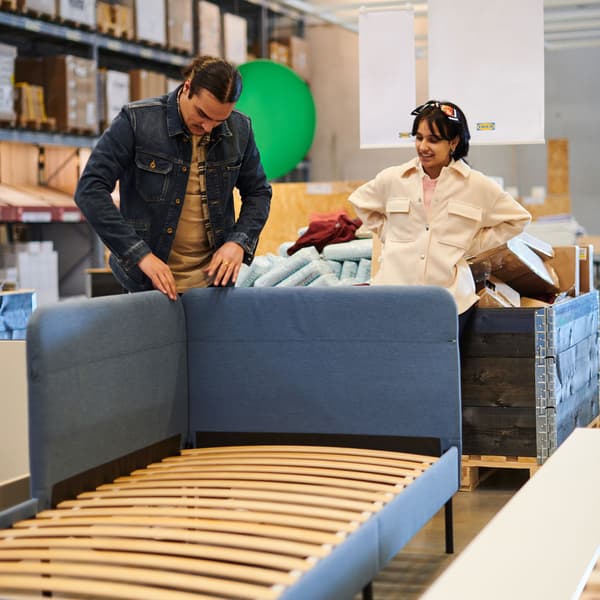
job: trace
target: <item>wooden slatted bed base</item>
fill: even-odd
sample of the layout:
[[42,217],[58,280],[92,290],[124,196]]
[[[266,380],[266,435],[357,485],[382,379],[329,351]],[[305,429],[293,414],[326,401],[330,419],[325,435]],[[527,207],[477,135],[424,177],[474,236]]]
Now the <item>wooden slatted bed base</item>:
[[0,531],[0,588],[3,598],[23,598],[35,592],[51,592],[62,598],[121,598],[147,600],[276,599],[321,560],[439,459],[434,457],[387,451],[315,446],[235,446],[183,450],[180,456],[171,457],[59,504],[57,508],[39,513],[36,518],[16,523],[12,529]]

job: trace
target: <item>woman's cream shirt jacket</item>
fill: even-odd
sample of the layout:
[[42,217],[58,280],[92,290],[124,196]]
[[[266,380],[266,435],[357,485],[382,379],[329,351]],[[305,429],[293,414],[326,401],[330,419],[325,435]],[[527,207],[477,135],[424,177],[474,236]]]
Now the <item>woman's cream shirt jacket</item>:
[[379,268],[371,283],[381,285],[433,285],[445,287],[454,297],[460,315],[477,301],[474,281],[466,258],[501,245],[521,232],[531,219],[530,214],[492,179],[471,168],[462,160],[454,161],[442,169],[432,199],[428,215],[423,204],[423,171],[419,161],[417,157],[409,162],[383,170],[372,180],[358,188],[349,198],[366,227],[378,235],[383,243]]

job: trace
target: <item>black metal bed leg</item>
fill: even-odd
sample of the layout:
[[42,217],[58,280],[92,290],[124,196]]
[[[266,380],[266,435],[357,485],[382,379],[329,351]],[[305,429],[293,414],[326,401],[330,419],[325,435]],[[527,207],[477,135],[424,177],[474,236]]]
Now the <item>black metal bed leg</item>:
[[444,504],[445,512],[445,533],[446,553],[450,554],[454,553],[454,545],[453,524],[453,520],[452,497]]
[[365,585],[362,591],[362,599],[365,600],[373,600],[373,586],[372,582],[370,582],[366,585]]

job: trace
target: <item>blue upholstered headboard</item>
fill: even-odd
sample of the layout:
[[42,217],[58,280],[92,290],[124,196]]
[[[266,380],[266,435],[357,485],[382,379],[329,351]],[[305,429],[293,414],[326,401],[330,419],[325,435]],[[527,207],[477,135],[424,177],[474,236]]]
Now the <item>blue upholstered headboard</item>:
[[442,451],[452,445],[461,446],[460,380],[457,341],[457,317],[454,301],[444,289],[430,287],[340,287],[336,288],[281,288],[193,290],[183,296],[187,322],[190,399],[190,424],[192,432],[268,432],[436,437],[442,439]]
[[[30,448],[32,496],[38,499],[40,508],[48,508],[54,484],[107,462],[175,437],[179,440],[187,428],[187,377],[185,320],[182,302],[173,303],[157,291],[138,294],[66,301],[35,311],[29,323],[27,333]],[[131,460],[123,469],[136,468]],[[89,485],[103,483],[92,478]]]
[[[35,311],[27,330],[31,475],[33,496],[41,507],[97,485],[165,455],[185,437],[196,432],[256,432],[435,437],[442,439],[442,450],[454,444],[460,452],[461,424],[456,309],[450,294],[439,288],[352,287],[344,288],[236,288],[192,290],[175,303],[157,292],[68,301]],[[83,484],[78,474],[89,471]]]

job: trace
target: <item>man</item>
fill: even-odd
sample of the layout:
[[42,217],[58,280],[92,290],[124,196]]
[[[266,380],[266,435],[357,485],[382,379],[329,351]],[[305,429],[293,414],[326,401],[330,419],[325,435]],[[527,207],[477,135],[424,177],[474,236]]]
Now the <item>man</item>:
[[[192,287],[227,286],[236,281],[242,262],[250,263],[269,212],[271,193],[259,156],[249,118],[233,109],[243,89],[240,72],[221,58],[199,56],[184,71],[185,82],[171,93],[160,97],[133,102],[125,106],[100,138],[89,159],[75,192],[75,201],[88,221],[111,252],[110,265],[115,276],[126,289],[133,292],[156,288],[173,300],[182,292]],[[239,217],[234,218],[233,187],[238,188],[242,202]],[[120,210],[113,203],[111,194],[119,180]]]

